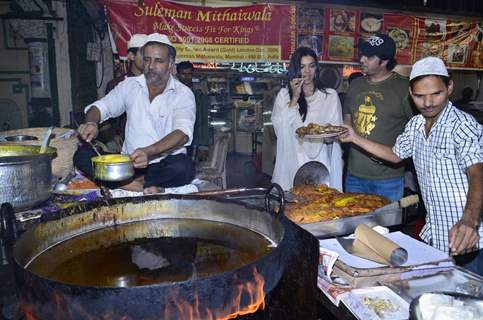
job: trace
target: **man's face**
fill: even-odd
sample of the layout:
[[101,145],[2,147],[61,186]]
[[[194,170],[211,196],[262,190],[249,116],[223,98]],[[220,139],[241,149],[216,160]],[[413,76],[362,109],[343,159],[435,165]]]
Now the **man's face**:
[[140,48],[134,48],[135,50],[131,49],[128,53],[128,58],[131,63],[131,71],[135,74],[141,74],[143,71],[143,59],[142,57]]
[[149,45],[144,48],[143,66],[144,70],[144,74],[148,85],[166,85],[169,79],[171,70],[173,63],[170,59],[168,49],[166,46],[154,44],[153,45]]
[[193,83],[192,81],[193,75],[194,70],[190,68],[185,68],[187,69],[180,69],[178,73],[177,74],[178,79],[184,84],[189,87],[192,87]]
[[414,83],[412,89],[410,87],[410,93],[417,108],[426,119],[436,120],[448,102],[448,98],[451,94],[453,90],[453,83],[451,80],[447,87],[442,78],[438,76],[426,76]]
[[361,55],[360,60],[362,72],[369,76],[374,75],[380,72],[385,70],[386,68],[387,61],[382,61],[379,57],[375,56],[367,57],[369,56]]

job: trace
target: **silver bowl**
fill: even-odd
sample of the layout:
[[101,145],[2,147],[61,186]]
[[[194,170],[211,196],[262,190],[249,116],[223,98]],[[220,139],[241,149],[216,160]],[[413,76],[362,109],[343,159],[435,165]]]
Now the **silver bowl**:
[[[120,162],[116,161],[97,161],[95,160],[101,157],[96,157],[92,159],[93,168],[93,172],[94,178],[98,180],[105,181],[115,182],[128,180],[134,176],[134,167],[132,161],[129,160]],[[104,157],[109,155],[104,155]]]

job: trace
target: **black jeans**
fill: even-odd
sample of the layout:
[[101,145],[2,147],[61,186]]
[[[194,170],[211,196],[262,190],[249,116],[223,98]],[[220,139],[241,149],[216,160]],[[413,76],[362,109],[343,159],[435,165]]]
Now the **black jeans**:
[[[145,184],[144,185],[145,188],[153,186],[162,187],[176,187],[185,185],[190,183],[194,177],[194,165],[190,158],[185,154],[178,154],[174,155],[169,155],[158,163],[149,164],[147,168],[135,170],[135,176],[144,175]],[[88,178],[93,178],[93,169],[91,160],[96,154],[91,147],[86,145],[78,148],[73,157],[74,166],[85,174]],[[115,183],[110,183],[107,185],[111,188],[116,188],[121,186],[123,184]]]

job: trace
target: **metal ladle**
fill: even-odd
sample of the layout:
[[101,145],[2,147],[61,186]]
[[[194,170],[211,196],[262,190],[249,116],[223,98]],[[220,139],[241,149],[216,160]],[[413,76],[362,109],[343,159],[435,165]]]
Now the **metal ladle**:
[[[83,140],[89,144],[89,145],[95,152],[98,156],[102,156],[91,141]],[[74,125],[78,128],[79,126],[79,124],[75,118],[73,118]]]
[[95,152],[100,158],[102,156],[98,150],[96,148],[94,144],[90,141],[86,141],[89,145]]
[[[329,185],[330,179],[329,172],[325,165],[317,161],[310,161],[301,166],[297,171],[294,178],[294,186],[307,185],[316,185],[325,184]],[[194,195],[209,196],[226,196],[232,199],[238,199],[259,198],[260,194],[267,192],[267,188],[234,188],[230,189],[205,191],[194,193]],[[306,200],[294,194],[290,191],[284,191],[284,197],[287,202],[297,202],[304,201]]]
[[40,148],[39,153],[45,153],[47,150],[50,138],[51,135],[54,127],[49,127],[42,140],[42,143]]
[[316,161],[309,161],[300,167],[297,171],[294,178],[293,184],[294,186],[307,185],[319,185],[324,184],[329,185],[330,181],[330,175],[328,170],[326,166],[320,162]]

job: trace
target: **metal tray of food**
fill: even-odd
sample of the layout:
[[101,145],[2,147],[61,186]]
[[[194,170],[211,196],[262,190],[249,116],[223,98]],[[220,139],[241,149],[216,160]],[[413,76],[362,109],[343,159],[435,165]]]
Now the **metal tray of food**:
[[408,279],[391,281],[381,281],[382,284],[390,288],[404,299],[409,302],[421,295],[428,292],[452,292],[470,295],[483,299],[483,277],[473,273],[459,266],[454,266],[453,270],[440,272],[421,277],[417,277]]
[[326,221],[304,224],[299,224],[299,226],[308,231],[318,238],[321,239],[353,233],[357,226],[361,224],[366,224],[370,226],[377,225],[387,227],[402,224],[403,218],[403,211],[398,202],[394,202],[386,206],[365,214],[351,217],[342,218]]

